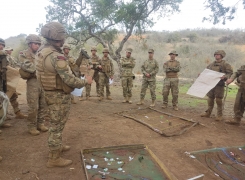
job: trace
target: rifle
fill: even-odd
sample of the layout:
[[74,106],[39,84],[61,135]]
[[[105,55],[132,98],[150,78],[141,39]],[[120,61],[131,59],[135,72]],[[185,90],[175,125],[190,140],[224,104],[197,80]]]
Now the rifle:
[[1,55],[0,58],[0,91],[4,92],[5,94],[7,91],[7,60],[6,55]]
[[83,57],[87,58],[85,59],[90,59],[90,57],[87,53],[87,52],[82,49],[81,48],[80,54],[77,60],[76,61],[77,66],[80,67]]

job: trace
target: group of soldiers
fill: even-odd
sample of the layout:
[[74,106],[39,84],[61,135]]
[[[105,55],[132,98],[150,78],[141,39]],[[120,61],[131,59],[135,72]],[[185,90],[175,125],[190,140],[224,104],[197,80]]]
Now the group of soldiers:
[[[26,94],[28,106],[28,116],[23,115],[20,111],[17,100],[18,94],[16,91],[8,95],[10,102],[14,109],[17,118],[27,118],[28,122],[28,132],[32,135],[38,135],[42,132],[49,131],[48,143],[49,149],[49,158],[47,163],[47,167],[63,167],[71,164],[72,161],[61,157],[62,152],[68,151],[71,147],[62,144],[62,133],[68,118],[71,102],[75,103],[74,98],[71,93],[76,88],[80,88],[85,87],[87,101],[90,95],[92,81],[95,80],[96,84],[96,91],[100,101],[104,100],[104,89],[106,86],[106,99],[111,100],[110,83],[113,79],[114,71],[113,63],[109,56],[109,50],[104,47],[102,59],[96,55],[97,50],[96,47],[91,47],[91,56],[89,57],[85,49],[82,49],[80,54],[77,59],[69,55],[71,49],[68,44],[64,44],[66,31],[62,24],[55,22],[51,22],[44,25],[41,29],[41,34],[45,41],[43,44],[39,36],[31,34],[25,38],[29,48],[19,53],[19,73],[22,79],[26,80],[27,91]],[[222,120],[222,99],[224,95],[224,89],[225,81],[228,85],[237,78],[241,76],[241,85],[237,95],[236,102],[234,107],[235,115],[235,119],[230,123],[235,124],[239,124],[244,112],[244,88],[245,78],[242,73],[245,72],[245,67],[241,67],[241,72],[240,70],[232,75],[232,67],[224,60],[225,52],[221,50],[214,52],[215,61],[206,68],[216,71],[221,72],[225,74],[217,85],[207,94],[208,98],[208,109],[201,117],[210,117],[214,104],[214,99],[216,99],[217,107],[217,120]],[[164,80],[162,93],[163,97],[163,103],[162,108],[168,108],[168,98],[170,90],[172,94],[172,106],[174,110],[178,111],[178,95],[179,91],[178,84],[179,82],[178,73],[181,69],[180,62],[175,59],[179,54],[175,51],[169,52],[170,60],[166,61],[163,66],[166,76]],[[154,58],[154,49],[148,49],[148,58],[141,67],[143,76],[140,96],[140,100],[136,105],[143,105],[146,91],[149,87],[152,101],[150,106],[154,108],[156,97],[156,75],[160,69],[158,63]],[[135,76],[133,72],[136,62],[131,55],[133,51],[132,48],[126,48],[126,56],[120,59],[121,69],[121,83],[123,91],[123,103],[132,103],[132,89]],[[9,69],[10,64],[17,64],[11,59],[8,51],[12,51],[11,47],[4,49],[5,45],[4,39],[0,39],[0,56],[7,56]],[[44,125],[44,119],[49,120],[49,128]],[[83,100],[82,94],[79,100]],[[2,126],[8,126],[5,122]]]

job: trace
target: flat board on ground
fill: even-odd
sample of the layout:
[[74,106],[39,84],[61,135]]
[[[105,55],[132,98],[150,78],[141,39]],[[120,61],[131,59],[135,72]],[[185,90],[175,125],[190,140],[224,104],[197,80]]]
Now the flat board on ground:
[[245,146],[241,147],[221,148],[220,148],[204,150],[190,153],[193,155],[205,166],[211,170],[218,176],[219,176],[223,179],[228,180],[232,179],[233,180],[241,180],[245,179]]
[[173,179],[168,171],[165,167],[147,147],[143,145],[126,145],[124,146],[118,146],[101,148],[91,149],[86,149],[82,151],[82,157],[84,165],[85,172],[88,180],[96,180],[105,179],[112,180],[116,179],[131,180],[160,180]]

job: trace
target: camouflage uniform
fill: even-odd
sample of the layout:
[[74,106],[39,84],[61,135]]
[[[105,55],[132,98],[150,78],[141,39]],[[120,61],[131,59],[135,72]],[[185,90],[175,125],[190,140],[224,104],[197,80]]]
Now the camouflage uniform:
[[[30,48],[27,49],[23,51],[20,51],[19,56],[19,60],[21,64],[20,71],[19,71],[22,78],[26,80],[27,90],[26,95],[28,106],[28,115],[27,119],[29,122],[28,126],[29,132],[29,133],[33,135],[37,135],[41,133],[37,130],[40,130],[44,132],[48,130],[48,128],[44,126],[44,119],[46,115],[47,111],[47,106],[44,98],[42,95],[43,92],[40,85],[37,80],[36,74],[35,61],[35,55]],[[32,43],[36,43],[41,44],[41,39],[36,35],[32,34],[26,37],[27,41],[28,44]]]
[[[215,60],[214,62],[207,66],[207,70],[208,69],[219,72],[224,73],[225,78],[224,80],[220,80],[218,84],[212,89],[207,93],[208,99],[208,108],[205,113],[200,116],[205,117],[210,117],[212,111],[214,106],[214,99],[216,99],[217,109],[217,115],[216,120],[222,120],[223,113],[222,110],[222,100],[224,96],[224,90],[225,82],[231,75],[233,71],[231,65],[226,62],[225,60],[220,60],[222,61],[218,62]],[[217,50],[214,54],[214,56],[217,55],[217,54],[222,56],[222,58],[224,58],[226,54],[225,53],[223,50]]]
[[[149,85],[149,87],[151,95],[152,101],[155,101],[156,97],[155,91],[156,87],[156,74],[157,74],[159,70],[159,66],[157,61],[154,59],[149,59],[144,62],[145,63],[141,66],[141,70],[143,74],[143,77],[141,91],[140,97],[142,101],[145,97],[146,91]],[[150,74],[150,77],[146,77],[146,74]],[[154,50],[150,49],[149,52],[154,52]]]
[[[76,64],[76,62],[75,58],[69,55],[69,53],[67,54],[64,53],[64,55],[67,59],[69,65],[71,69],[71,70],[76,77],[80,77],[80,73],[79,68]],[[64,49],[68,49],[71,50],[70,46],[68,44],[64,44],[62,49],[63,49],[64,52]],[[74,104],[76,104],[75,100],[73,95],[71,95],[71,102]]]
[[[16,116],[16,118],[23,119],[27,117],[21,113],[19,108],[19,104],[17,100],[18,96],[18,94],[15,90],[14,92],[12,92],[8,94],[10,103],[13,108],[14,112]],[[4,50],[0,50],[0,55],[7,55],[7,54]],[[7,67],[10,66],[9,62],[7,62]],[[1,44],[5,46],[5,43],[1,43]]]
[[[102,57],[99,62],[102,68],[99,72],[99,83],[100,99],[101,101],[104,97],[104,85],[106,88],[106,95],[108,99],[112,99],[110,97],[111,94],[110,89],[109,80],[114,74],[114,68],[112,60],[108,57],[107,58],[103,57]],[[109,50],[105,48],[104,47],[103,53],[105,52],[109,52]]]
[[[78,66],[80,66],[81,76],[85,76],[88,70],[88,68],[89,68],[91,64],[90,59],[87,59],[83,57],[81,61],[81,64]],[[91,84],[86,84],[85,86],[86,94],[86,95],[87,100],[90,96],[91,88]],[[82,97],[83,97],[83,92],[81,96]],[[80,99],[82,100],[82,98]]]
[[[123,57],[120,59],[120,63],[122,67],[121,76],[121,82],[123,89],[123,95],[125,99],[125,102],[131,102],[130,99],[132,97],[132,93],[133,81],[134,77],[135,77],[132,71],[135,66],[135,59],[132,57],[126,58],[128,57]],[[129,48],[125,51],[131,53],[132,53],[132,49],[130,48]]]
[[56,22],[50,22],[42,27],[41,34],[48,41],[39,50],[36,57],[37,63],[37,76],[38,80],[42,85],[45,92],[45,98],[49,108],[50,118],[50,122],[48,142],[50,152],[47,167],[51,167],[58,166],[63,167],[71,164],[73,161],[61,158],[61,153],[64,149],[62,145],[62,133],[64,128],[67,121],[70,108],[71,98],[71,92],[76,88],[82,88],[86,84],[87,80],[83,80],[73,75],[67,61],[66,57],[62,54],[62,50],[56,46],[56,42],[62,43],[66,35],[64,27],[60,23]]
[[233,82],[237,77],[237,85],[239,86],[238,93],[237,91],[234,107],[234,112],[235,118],[234,116],[234,121],[227,122],[227,123],[234,124],[240,124],[241,120],[242,116],[243,117],[245,105],[245,80],[244,82],[245,76],[245,65],[241,66],[230,78]]
[[[177,107],[178,103],[178,95],[179,91],[178,84],[179,84],[178,73],[180,70],[181,69],[179,61],[170,59],[170,60],[165,63],[164,62],[163,68],[166,74],[166,78],[164,79],[163,86],[162,95],[163,93],[163,108],[167,107],[168,101],[168,97],[170,89],[171,89],[172,97],[172,104],[174,108]],[[169,53],[169,55],[173,54],[177,56],[179,55],[175,52],[177,51],[173,51]],[[176,109],[177,111],[177,108]]]
[[[96,88],[97,96],[99,96],[99,72],[97,68],[97,67],[99,64],[99,60],[100,60],[98,56],[96,54],[95,56],[91,55],[91,57],[90,61],[92,65],[94,70],[94,74],[93,78],[96,83]],[[91,49],[92,52],[92,50],[96,50],[95,46],[94,48],[93,46]]]

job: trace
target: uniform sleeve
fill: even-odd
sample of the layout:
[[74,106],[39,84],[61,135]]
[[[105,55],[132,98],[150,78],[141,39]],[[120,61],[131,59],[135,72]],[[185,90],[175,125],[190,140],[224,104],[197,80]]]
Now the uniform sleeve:
[[20,67],[23,71],[31,73],[35,73],[36,70],[35,65],[35,64],[28,59],[26,57],[24,53],[22,52],[20,52],[19,55]]
[[168,66],[168,62],[166,62],[163,64],[163,68],[164,72],[170,72],[170,68]]
[[226,69],[225,74],[226,79],[230,78],[233,72],[233,70],[230,64],[226,63],[225,65]]
[[[233,81],[241,75],[242,75],[242,73],[238,71],[234,73],[233,73],[231,77],[229,78],[232,79]],[[240,69],[245,69],[245,65],[244,65],[239,68]]]
[[113,76],[115,72],[114,71],[114,66],[112,60],[110,61],[111,69],[111,76]]
[[81,79],[74,76],[71,71],[67,61],[66,60],[64,56],[57,56],[52,58],[52,62],[53,60],[54,62],[55,69],[58,74],[61,78],[64,83],[73,88],[81,88],[85,86],[87,82],[86,79]]
[[157,61],[155,61],[156,66],[155,67],[151,73],[149,74],[152,76],[154,76],[158,73],[159,69],[159,65]]
[[145,66],[145,62],[144,62],[141,67],[141,71],[143,75],[146,75]]

